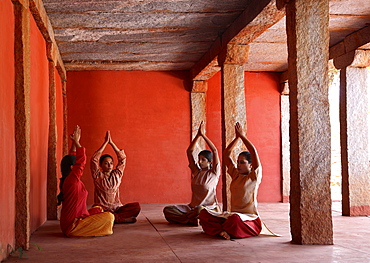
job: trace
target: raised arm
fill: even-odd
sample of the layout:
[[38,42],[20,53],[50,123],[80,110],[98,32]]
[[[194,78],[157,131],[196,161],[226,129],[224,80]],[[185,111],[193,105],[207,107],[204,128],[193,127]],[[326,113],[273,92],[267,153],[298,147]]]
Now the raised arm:
[[114,143],[109,131],[107,132],[108,136],[108,142],[111,146],[115,152],[117,156],[118,161],[116,167],[116,169],[120,170],[123,174],[123,170],[125,169],[126,161],[126,156],[124,150],[117,147],[115,143]]
[[96,151],[99,152],[101,154],[105,149],[109,142],[110,138],[110,133],[108,130],[106,133],[105,139],[103,143],[99,149]]
[[74,165],[73,166],[72,171],[74,171],[74,173],[73,174],[78,177],[81,177],[83,173],[84,168],[86,163],[86,159],[85,148],[81,146],[80,142],[81,134],[81,128],[77,125],[74,130],[74,132],[70,137],[74,144],[76,148],[76,161]]
[[116,153],[116,154],[122,150],[120,149],[119,149],[113,141],[111,135],[110,136],[110,131],[107,131],[108,138],[108,142]]
[[253,169],[257,169],[260,165],[260,160],[256,149],[254,145],[247,139],[246,134],[247,133],[244,133],[242,128],[239,122],[237,122],[235,126],[236,133],[238,137],[240,137],[244,144],[247,148],[251,155],[252,163],[252,167]]
[[215,146],[210,139],[206,136],[204,126],[204,124],[202,120],[200,127],[200,133],[203,138],[209,147],[213,154],[213,167],[216,167],[219,163],[220,162],[217,148]]
[[73,143],[71,147],[71,151],[76,151],[76,148],[78,148],[82,147],[80,143],[81,133],[81,129],[77,124],[74,130],[74,133],[70,135],[70,137]]
[[[70,147],[69,154],[71,154],[75,155],[76,151],[76,145],[73,138],[74,138],[74,134],[76,133],[76,129],[80,129],[81,128],[77,125],[74,130],[73,134],[70,134],[70,138],[72,142],[71,149]],[[81,130],[79,133],[79,138],[81,135]]]
[[237,141],[239,138],[240,137],[235,137],[233,140],[227,147],[224,151],[223,155],[225,164],[227,167],[234,166],[235,166],[233,161],[231,157],[232,152],[234,148],[236,145]]
[[92,177],[94,178],[98,177],[100,172],[99,163],[99,159],[106,147],[109,142],[110,135],[108,130],[107,132],[104,140],[104,141],[100,148],[92,155],[90,163],[90,168]]
[[187,150],[187,155],[189,163],[189,166],[192,171],[196,169],[198,169],[196,163],[196,162],[193,155],[196,145],[198,141],[201,136],[201,130],[203,121],[200,125],[197,133],[193,140],[191,142]]

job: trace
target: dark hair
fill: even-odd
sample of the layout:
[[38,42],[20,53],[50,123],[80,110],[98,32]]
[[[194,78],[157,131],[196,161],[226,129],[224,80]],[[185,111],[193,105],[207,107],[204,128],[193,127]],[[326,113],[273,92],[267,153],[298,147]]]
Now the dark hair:
[[239,156],[243,156],[248,162],[248,163],[252,163],[251,155],[250,152],[246,151],[244,151],[240,153]]
[[213,153],[211,151],[207,150],[201,150],[203,151],[199,152],[198,156],[202,155],[203,156],[210,162],[212,162],[213,157]]
[[63,157],[61,161],[61,170],[62,176],[60,179],[60,185],[59,183],[60,192],[57,197],[58,203],[56,204],[60,205],[64,199],[63,196],[62,188],[64,183],[65,178],[70,174],[71,170],[71,166],[75,164],[76,160],[76,156],[74,155],[67,155]]
[[103,163],[104,159],[108,158],[108,157],[112,159],[113,161],[113,157],[112,156],[108,154],[105,154],[101,156],[99,160],[99,164],[101,165]]

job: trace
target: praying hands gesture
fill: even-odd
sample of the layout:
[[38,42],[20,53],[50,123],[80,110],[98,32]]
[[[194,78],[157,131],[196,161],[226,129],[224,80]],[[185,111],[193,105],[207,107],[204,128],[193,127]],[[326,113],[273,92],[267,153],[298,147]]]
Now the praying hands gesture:
[[205,135],[205,129],[203,120],[200,124],[199,128],[198,129],[197,136],[199,136],[204,137]]
[[217,149],[210,139],[206,136],[205,131],[205,125],[203,121],[202,120],[199,126],[198,131],[196,135],[190,144],[187,150],[187,155],[190,167],[194,167],[192,169],[196,170],[197,169],[196,162],[194,159],[193,154],[195,150],[196,145],[199,139],[202,137],[209,147],[213,154],[213,160],[212,162],[214,167],[215,167],[220,163]]
[[235,134],[236,138],[240,138],[245,137],[245,134],[243,133],[243,129],[240,123],[238,121],[235,125]]
[[120,150],[113,141],[113,140],[111,136],[109,129],[106,133],[104,142],[102,146],[98,149],[98,151],[103,152],[108,144],[110,144],[115,152],[119,152]]
[[81,147],[81,145],[79,141],[80,141],[81,135],[81,128],[77,125],[76,124],[73,134],[70,135],[71,141],[72,139],[73,143],[74,152],[76,147]]

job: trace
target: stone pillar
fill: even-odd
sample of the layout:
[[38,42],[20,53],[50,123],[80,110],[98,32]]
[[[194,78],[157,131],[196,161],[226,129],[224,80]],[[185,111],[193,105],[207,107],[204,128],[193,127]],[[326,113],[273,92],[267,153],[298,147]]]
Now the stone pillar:
[[15,135],[16,157],[16,174],[15,203],[15,243],[16,247],[23,247],[23,249],[29,249],[30,231],[30,212],[29,208],[30,176],[30,17],[28,1],[13,1],[14,6],[15,26],[15,41],[14,45],[15,65]]
[[[193,139],[197,133],[201,122],[202,121],[206,122],[206,94],[208,86],[208,81],[203,81],[193,80],[192,86],[191,99],[191,119],[192,117],[191,125],[192,129],[191,134],[191,139]],[[194,153],[194,157],[197,161],[198,156],[197,156],[200,151],[205,149],[206,146],[204,140],[200,140],[198,144]]]
[[[222,51],[219,57],[219,64],[221,65],[222,83],[222,153],[227,146],[235,137],[235,129],[234,127],[236,122],[241,122],[242,127],[246,127],[246,109],[245,98],[244,75],[244,65],[248,57],[249,47],[248,45],[234,44],[228,44],[226,50]],[[230,192],[229,187],[232,179],[227,174],[225,165],[223,166],[222,187],[223,210],[230,210]],[[242,149],[240,144],[235,147],[234,155],[238,154]]]
[[289,89],[288,82],[284,81],[283,83],[280,83],[281,89],[280,103],[281,113],[281,143],[282,149],[281,153],[282,175],[282,200],[285,204],[289,202],[290,194],[290,152],[289,129],[289,122],[290,118],[289,111]]
[[369,130],[368,115],[369,105],[368,96],[369,82],[367,66],[370,66],[370,51],[366,50],[357,50],[357,51],[349,53],[335,59],[334,64],[336,68],[341,69],[340,76],[340,126],[341,148],[342,178],[342,214],[349,216],[357,216],[370,215],[370,176],[369,153]]
[[63,155],[67,155],[69,153],[68,142],[69,138],[68,127],[68,112],[67,99],[66,84],[66,80],[62,80],[62,86],[63,104]]
[[333,231],[331,209],[330,180],[331,166],[330,158],[331,154],[329,103],[328,98],[328,69],[329,47],[329,0],[291,0],[286,6],[286,22],[288,45],[288,76],[290,95],[290,137],[291,159],[290,216],[292,242],[302,244],[333,244]]
[[48,150],[48,162],[47,189],[47,220],[53,220],[57,219],[57,203],[56,199],[57,193],[57,184],[58,186],[57,177],[57,162],[58,164],[57,155],[57,136],[56,113],[56,94],[55,71],[55,66],[53,61],[49,61],[49,127]]

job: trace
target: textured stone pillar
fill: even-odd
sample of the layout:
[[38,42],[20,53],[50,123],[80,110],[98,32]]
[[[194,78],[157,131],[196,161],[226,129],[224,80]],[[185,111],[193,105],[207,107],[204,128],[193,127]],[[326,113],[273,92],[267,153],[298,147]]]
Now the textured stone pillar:
[[[201,122],[202,121],[206,122],[206,93],[208,85],[208,81],[198,81],[194,80],[192,84],[191,101],[191,116],[192,120],[191,125],[192,129],[191,134],[191,139],[193,139],[197,133]],[[197,159],[197,156],[200,151],[205,149],[206,146],[204,140],[200,140],[196,147],[196,149],[194,152],[194,158]]]
[[280,105],[281,109],[281,132],[282,138],[281,136],[282,154],[281,158],[282,168],[282,188],[283,202],[285,203],[289,202],[290,196],[290,152],[289,129],[289,121],[290,117],[289,112],[289,95],[281,95]]
[[15,242],[16,247],[22,247],[25,249],[29,249],[30,229],[30,214],[29,205],[30,177],[30,16],[28,8],[28,1],[13,1],[14,6],[15,24],[15,43],[14,47],[15,61],[15,134],[16,156],[16,174],[15,205],[16,210],[15,219]]
[[57,181],[57,136],[56,113],[56,94],[55,71],[54,61],[49,61],[49,126],[48,149],[48,162],[47,189],[47,220],[53,220],[57,219],[57,207],[56,203],[57,189],[58,182]]
[[334,65],[341,70],[340,75],[340,120],[342,179],[342,215],[351,216],[370,215],[370,176],[369,153],[369,133],[368,112],[369,106],[368,95],[369,83],[367,66],[370,66],[370,51],[360,50],[347,54],[334,60]]
[[329,104],[328,97],[328,69],[329,47],[329,33],[328,29],[329,19],[329,0],[290,0],[286,7],[288,50],[288,75],[290,95],[290,132],[291,166],[290,215],[292,242],[302,244],[333,244],[333,231],[331,211],[330,179],[331,167],[330,157],[331,153]]
[[66,80],[62,80],[62,86],[63,104],[63,155],[67,155],[69,153],[68,142],[69,138],[68,127],[68,112],[67,99],[66,84]]
[[290,149],[289,126],[290,117],[289,104],[289,86],[287,78],[289,73],[287,72],[282,73],[280,77],[280,89],[281,95],[280,99],[281,119],[281,141],[282,149],[281,153],[282,175],[282,200],[285,204],[289,202],[290,194]]
[[[246,126],[246,109],[245,98],[244,75],[244,63],[247,61],[249,49],[248,45],[229,44],[227,47],[219,57],[219,62],[221,66],[222,82],[222,153],[227,146],[235,137],[235,131],[234,127],[236,122],[240,122],[243,128]],[[225,165],[223,167],[222,185],[223,209],[228,211],[230,207],[230,192],[229,187],[232,179],[227,174]],[[234,151],[234,156],[242,150],[240,141]]]

